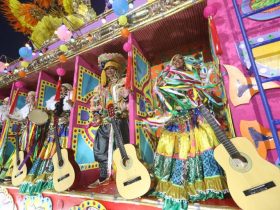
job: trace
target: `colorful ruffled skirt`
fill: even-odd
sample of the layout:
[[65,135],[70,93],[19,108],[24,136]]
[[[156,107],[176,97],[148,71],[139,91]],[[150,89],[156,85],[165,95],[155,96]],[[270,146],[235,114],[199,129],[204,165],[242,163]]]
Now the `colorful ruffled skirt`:
[[[53,185],[52,176],[54,168],[52,161],[52,157],[56,151],[56,145],[55,143],[53,129],[49,129],[47,137],[44,143],[37,159],[33,163],[32,167],[27,176],[25,180],[19,188],[19,192],[23,194],[34,195],[39,194],[46,190],[52,190],[54,189]],[[68,125],[63,124],[58,126],[58,133],[60,144],[63,148],[67,148],[67,142],[69,129]]]
[[[182,126],[177,124],[175,124],[166,127],[161,136],[157,147],[154,164],[155,176],[157,180],[157,184],[155,190],[155,195],[164,199],[164,204],[163,209],[168,210],[188,209],[188,202],[194,202],[211,198],[215,198],[222,199],[226,193],[228,193],[226,181],[222,170],[214,158],[213,154],[213,150],[218,144],[216,137],[210,125],[202,121],[195,126]],[[184,122],[185,125],[188,123]]]

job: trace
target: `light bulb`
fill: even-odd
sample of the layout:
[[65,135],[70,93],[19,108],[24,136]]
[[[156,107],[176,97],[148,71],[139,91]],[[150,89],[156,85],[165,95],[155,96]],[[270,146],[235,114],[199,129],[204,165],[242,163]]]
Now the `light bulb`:
[[102,18],[101,21],[104,25],[106,22],[107,22],[105,18]]

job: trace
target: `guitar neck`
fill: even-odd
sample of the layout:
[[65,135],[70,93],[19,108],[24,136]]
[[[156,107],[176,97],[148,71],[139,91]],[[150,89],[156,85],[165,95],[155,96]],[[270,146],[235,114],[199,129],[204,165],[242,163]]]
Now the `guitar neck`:
[[16,160],[19,161],[19,138],[17,134],[16,139]]
[[117,146],[119,149],[123,160],[127,160],[129,159],[124,146],[123,142],[123,138],[118,126],[117,125],[116,121],[114,117],[111,118],[113,128],[115,133],[116,138],[116,142]]
[[222,130],[214,117],[204,105],[202,105],[198,107],[201,113],[212,128],[214,131],[216,136],[219,141],[225,148],[230,155],[231,157],[235,157],[235,156],[240,154],[236,148],[227,137],[224,131]]
[[60,161],[62,160],[62,157],[60,145],[58,134],[57,122],[57,118],[55,115],[54,126],[54,136],[56,144],[56,150],[59,162]]

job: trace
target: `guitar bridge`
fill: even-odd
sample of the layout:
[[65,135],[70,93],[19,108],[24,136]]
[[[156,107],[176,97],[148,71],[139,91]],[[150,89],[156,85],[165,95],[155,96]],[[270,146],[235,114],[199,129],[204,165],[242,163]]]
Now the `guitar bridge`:
[[244,191],[243,192],[245,196],[249,196],[254,194],[259,193],[263,191],[267,190],[276,186],[274,182],[273,181],[269,181],[271,182],[268,182],[264,184],[248,189]]
[[70,176],[68,172],[67,174],[61,177],[57,180],[59,182]]
[[141,180],[142,179],[141,176],[139,176],[135,178],[127,181],[123,183],[125,187],[126,186],[129,185]]
[[22,174],[24,172],[22,171],[16,175],[15,176],[14,178],[16,178]]

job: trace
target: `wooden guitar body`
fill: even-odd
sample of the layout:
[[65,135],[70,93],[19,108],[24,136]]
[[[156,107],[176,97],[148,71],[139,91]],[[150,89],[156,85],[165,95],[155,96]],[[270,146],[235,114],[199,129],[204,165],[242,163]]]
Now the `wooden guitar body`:
[[77,184],[78,180],[78,173],[79,167],[75,161],[71,150],[65,149],[61,149],[60,152],[61,150],[62,161],[59,161],[59,156],[58,158],[57,152],[53,155],[52,160],[54,166],[53,179],[54,188],[57,192],[61,192],[73,187]]
[[133,199],[141,196],[148,192],[150,188],[151,182],[149,173],[142,163],[138,159],[136,153],[135,147],[131,144],[125,144],[124,147],[127,154],[130,160],[127,160],[125,166],[123,163],[123,159],[120,150],[116,149],[113,154],[113,160],[115,164],[117,169],[116,174],[116,183],[119,194],[123,197],[127,199]]
[[232,138],[231,141],[243,157],[247,158],[247,163],[237,164],[235,162],[230,156],[225,147],[221,144],[214,150],[214,156],[218,163],[221,165],[225,172],[230,193],[234,200],[238,205],[240,207],[245,210],[273,210],[280,209],[280,170],[274,165],[261,158],[255,149],[253,144],[247,139],[243,137]]
[[13,162],[12,176],[11,178],[13,187],[14,186],[18,186],[23,182],[26,177],[31,166],[31,163],[29,159],[22,167],[20,171],[18,168],[25,158],[25,152],[21,151],[19,151],[18,154],[18,159],[20,160],[17,160],[16,156],[14,157]]

